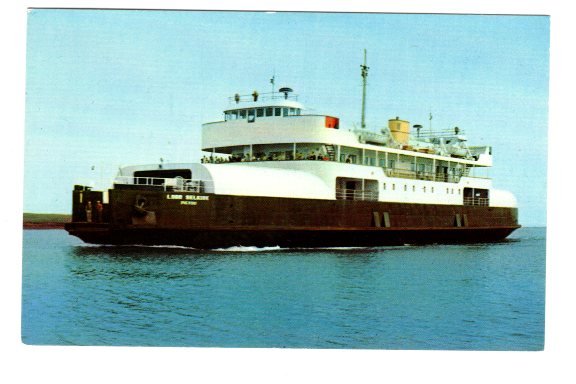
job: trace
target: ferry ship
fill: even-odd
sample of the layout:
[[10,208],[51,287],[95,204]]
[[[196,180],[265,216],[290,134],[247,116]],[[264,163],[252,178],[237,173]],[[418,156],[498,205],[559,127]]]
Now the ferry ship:
[[89,186],[76,185],[73,190],[72,221],[64,226],[68,232],[88,243],[105,244],[177,245],[203,249],[225,248],[234,246],[325,247],[375,246],[430,243],[485,242],[502,240],[519,227],[517,203],[512,193],[494,188],[486,170],[493,165],[491,146],[469,146],[463,130],[456,128],[440,131],[433,131],[398,117],[392,118],[377,132],[366,129],[364,117],[368,69],[365,58],[361,70],[363,83],[362,116],[360,128],[341,129],[339,116],[308,114],[291,88],[286,87],[267,93],[237,94],[230,98],[222,120],[203,124],[201,148],[206,154],[199,163],[156,164],[122,167],[108,191],[94,191]]

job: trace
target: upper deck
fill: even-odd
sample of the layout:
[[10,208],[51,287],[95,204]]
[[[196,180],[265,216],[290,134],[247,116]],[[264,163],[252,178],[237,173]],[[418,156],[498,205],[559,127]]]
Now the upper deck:
[[412,163],[430,163],[431,167],[437,165],[435,161],[447,161],[475,167],[490,167],[492,163],[491,147],[468,147],[462,131],[457,127],[453,130],[434,133],[430,132],[420,133],[421,125],[413,125],[417,135],[410,131],[410,123],[397,117],[388,121],[388,125],[381,128],[380,133],[365,129],[341,129],[339,118],[327,115],[306,114],[303,105],[299,103],[289,88],[282,88],[283,92],[273,92],[260,96],[255,92],[251,95],[236,95],[229,99],[230,105],[224,112],[224,120],[202,124],[202,150],[212,153],[214,158],[219,154],[229,155],[231,162],[238,158],[242,161],[285,160],[322,156],[323,159],[335,161],[369,165],[378,164],[384,160],[386,165],[395,155],[400,163],[400,156],[408,156]]

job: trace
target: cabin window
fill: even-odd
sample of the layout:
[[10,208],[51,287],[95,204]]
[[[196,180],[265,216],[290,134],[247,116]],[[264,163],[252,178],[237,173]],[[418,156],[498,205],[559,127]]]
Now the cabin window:
[[386,183],[383,183],[383,189],[386,190]]
[[404,185],[404,191],[407,191],[407,185]]
[[281,109],[280,107],[276,107],[275,110],[275,116],[281,116]]
[[240,110],[239,113],[240,119],[245,119],[246,117],[247,111],[245,110]]
[[369,159],[370,158],[366,157],[364,159],[364,165],[369,165]]
[[395,190],[395,184],[392,184],[392,190]]
[[283,116],[288,116],[288,108],[283,108]]
[[256,116],[259,117],[263,117],[264,115],[264,109],[262,108],[257,108],[256,111]]
[[273,108],[271,107],[267,107],[266,110],[266,116],[269,117],[273,116]]
[[376,152],[372,150],[365,150],[364,153],[364,163],[365,165],[374,166],[376,163]]
[[423,192],[426,193],[426,186],[423,186]]

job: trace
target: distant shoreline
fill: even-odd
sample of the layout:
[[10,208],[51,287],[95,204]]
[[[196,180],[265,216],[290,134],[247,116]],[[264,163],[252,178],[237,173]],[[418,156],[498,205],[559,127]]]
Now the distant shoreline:
[[64,229],[64,224],[71,221],[71,215],[67,214],[54,214],[32,213],[23,213],[23,229]]
[[64,229],[64,223],[40,223],[24,222],[23,225],[23,229]]

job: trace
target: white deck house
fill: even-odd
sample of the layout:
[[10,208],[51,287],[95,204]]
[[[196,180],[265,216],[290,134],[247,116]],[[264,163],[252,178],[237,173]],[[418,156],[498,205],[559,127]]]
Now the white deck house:
[[427,204],[480,205],[499,207],[516,207],[516,200],[511,193],[494,189],[486,171],[492,164],[491,147],[469,147],[459,129],[427,136],[421,135],[416,125],[417,137],[411,136],[409,122],[397,118],[393,119],[378,133],[366,129],[348,130],[340,129],[338,117],[323,115],[308,115],[289,88],[282,88],[280,92],[261,95],[234,96],[231,100],[231,107],[224,111],[224,120],[202,125],[202,150],[209,153],[200,164],[162,164],[121,168],[115,184],[152,184],[172,190],[185,190],[219,194],[292,198],[365,200]]

